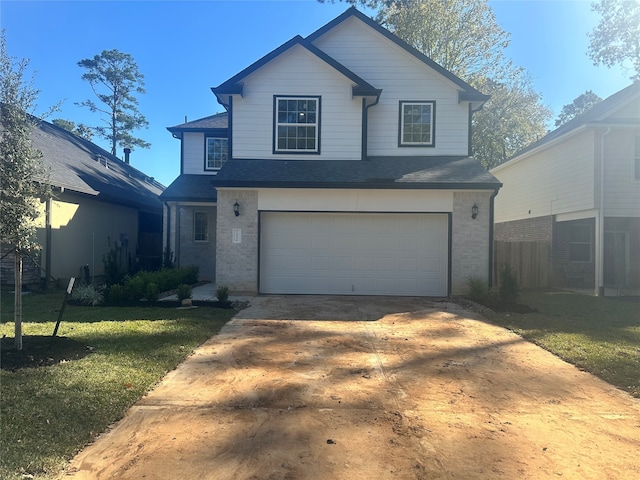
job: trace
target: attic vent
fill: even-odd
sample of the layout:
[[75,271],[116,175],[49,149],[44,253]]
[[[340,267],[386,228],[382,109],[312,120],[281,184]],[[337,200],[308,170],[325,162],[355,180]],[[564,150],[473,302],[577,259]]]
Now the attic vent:
[[103,155],[97,155],[95,158],[97,162],[103,165],[108,169],[109,167],[107,158],[102,156]]

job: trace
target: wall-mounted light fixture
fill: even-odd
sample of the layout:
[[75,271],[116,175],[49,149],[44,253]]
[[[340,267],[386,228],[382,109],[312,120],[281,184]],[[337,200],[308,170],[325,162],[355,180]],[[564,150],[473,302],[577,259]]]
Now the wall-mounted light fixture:
[[233,206],[233,210],[236,217],[238,217],[240,213],[239,210],[240,205],[239,205],[237,201],[236,201]]
[[476,218],[478,214],[478,208],[477,204],[474,203],[473,207],[472,208],[472,216],[471,214],[472,219],[476,219]]

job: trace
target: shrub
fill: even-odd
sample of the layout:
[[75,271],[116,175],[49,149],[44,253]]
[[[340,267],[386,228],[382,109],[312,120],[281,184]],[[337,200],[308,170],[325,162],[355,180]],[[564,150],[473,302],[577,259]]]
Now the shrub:
[[96,306],[102,303],[104,299],[103,293],[99,288],[92,284],[86,285],[80,285],[73,289],[73,291],[71,295],[71,299],[78,301],[83,304],[86,305]]
[[190,286],[185,284],[182,284],[177,287],[176,292],[178,300],[181,301],[192,297],[192,290]]
[[225,306],[229,305],[229,290],[227,286],[219,286],[216,291],[216,296],[218,301],[221,306]]
[[126,299],[124,288],[121,284],[114,284],[109,287],[108,292],[108,297],[109,303],[118,304],[116,303],[121,303]]
[[179,269],[181,277],[181,283],[190,285],[195,283],[198,281],[199,271],[199,267],[194,265],[191,266],[183,267]]
[[477,302],[483,302],[486,298],[488,294],[488,287],[487,282],[483,278],[477,277],[471,277],[468,279],[469,291],[469,297],[473,300]]
[[513,269],[509,263],[504,263],[501,268],[500,273],[500,277],[499,296],[502,301],[507,302],[515,302],[517,299],[519,291],[519,287],[515,271]]
[[162,267],[168,269],[173,269],[174,267],[174,263],[175,257],[173,252],[172,252],[168,247],[164,249],[163,254],[163,262]]
[[157,301],[159,296],[159,292],[158,285],[155,283],[149,283],[146,288],[146,292],[145,295],[146,299],[150,302],[155,302]]
[[146,272],[141,272],[133,276],[128,276],[125,278],[124,287],[125,294],[128,300],[133,301],[137,301],[144,297],[146,293],[146,287],[147,283],[145,277]]
[[111,247],[111,241],[108,242],[110,248],[107,253],[103,255],[104,275],[105,282],[107,286],[121,283],[125,277],[126,273],[125,269],[121,264],[118,250],[116,246]]

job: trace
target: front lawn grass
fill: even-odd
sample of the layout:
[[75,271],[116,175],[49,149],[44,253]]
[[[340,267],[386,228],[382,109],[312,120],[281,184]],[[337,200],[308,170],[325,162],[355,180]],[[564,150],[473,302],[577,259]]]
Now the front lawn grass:
[[[188,310],[154,307],[82,307],[67,305],[58,334],[84,344],[91,353],[81,359],[61,362],[54,365],[0,372],[0,478],[10,480],[32,475],[36,478],[51,478],[59,474],[67,461],[109,425],[122,417],[125,411],[205,340],[216,333],[235,311],[204,307]],[[23,299],[23,335],[52,335],[64,293],[26,294]],[[14,337],[13,310],[13,295],[3,292],[0,322],[0,335]]]
[[640,299],[636,297],[597,297],[582,295],[569,291],[522,291],[518,302],[537,309],[537,312],[524,314],[512,313],[496,313],[490,316],[492,321],[515,332],[555,354],[566,361],[597,376],[636,397],[640,398]]

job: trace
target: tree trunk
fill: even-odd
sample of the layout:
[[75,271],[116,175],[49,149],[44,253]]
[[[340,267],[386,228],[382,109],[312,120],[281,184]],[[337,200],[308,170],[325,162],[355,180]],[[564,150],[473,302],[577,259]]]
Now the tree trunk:
[[20,251],[17,248],[14,253],[14,275],[15,285],[14,308],[15,338],[15,342],[16,350],[22,350],[22,263],[22,256]]

